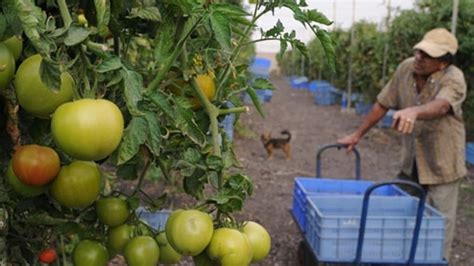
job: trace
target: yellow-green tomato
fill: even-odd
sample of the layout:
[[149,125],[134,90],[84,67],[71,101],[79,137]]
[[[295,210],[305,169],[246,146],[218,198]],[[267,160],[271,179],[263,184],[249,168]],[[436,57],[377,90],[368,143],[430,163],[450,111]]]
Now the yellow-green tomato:
[[14,58],[15,61],[17,61],[22,51],[23,47],[23,41],[21,37],[15,35],[2,42],[8,47]]
[[158,264],[160,252],[158,245],[154,238],[147,236],[138,236],[130,240],[125,247],[124,256],[129,266],[155,266]]
[[163,264],[174,264],[178,263],[181,259],[182,255],[175,250],[171,246],[168,241],[166,237],[166,233],[165,232],[161,232],[155,238],[158,244],[160,251],[159,262]]
[[66,103],[57,108],[53,115],[51,125],[52,135],[55,142],[63,151],[75,159],[86,160],[100,160],[105,158],[111,154],[118,146],[122,138],[124,127],[124,120],[121,111],[113,102],[102,99],[82,99],[77,101]]
[[166,223],[166,235],[169,242],[174,249],[179,253],[186,256],[194,256],[200,254],[206,247],[209,243],[213,234],[213,224],[210,214],[196,210],[179,210],[172,213]]
[[1,43],[0,44],[0,89],[6,89],[10,83],[14,75],[15,69],[15,62],[14,58],[12,54],[5,44]]
[[253,255],[252,262],[257,262],[261,261],[266,258],[270,251],[271,245],[271,238],[269,234],[265,228],[261,225],[257,223],[252,221],[248,221],[243,228],[243,232],[248,238],[252,247]]
[[114,254],[121,253],[122,253],[127,243],[134,237],[134,233],[135,227],[131,225],[125,224],[124,224],[114,227],[109,227],[107,233],[107,243],[108,247]]
[[114,227],[122,224],[128,219],[130,212],[127,201],[124,199],[116,197],[108,197],[99,199],[96,203],[96,212],[99,219],[102,223],[111,227]]
[[55,180],[53,182],[50,189],[51,196],[62,205],[71,208],[82,208],[87,207],[93,204],[99,195],[101,186],[101,174],[99,169],[94,162],[78,161],[74,161],[69,165],[63,166]]
[[22,182],[15,174],[13,170],[12,163],[10,162],[6,172],[8,182],[10,186],[13,190],[14,191],[24,197],[32,197],[37,196],[43,193],[47,190],[47,186],[40,186],[28,185]]
[[95,241],[89,240],[83,240],[78,243],[74,249],[73,254],[73,262],[74,266],[106,266],[109,258],[108,250],[101,244]]
[[240,265],[242,266],[249,265],[252,259],[253,253],[251,245],[246,235],[242,233],[238,230],[229,228],[219,228],[214,231],[214,234],[208,247],[207,248],[207,253],[210,259],[219,261],[221,266],[229,266]]
[[43,82],[41,78],[40,69],[42,59],[41,55],[37,54],[26,58],[20,65],[16,73],[14,82],[17,99],[21,107],[29,113],[36,117],[49,119],[51,114],[55,111],[57,107],[64,103],[72,100],[73,96],[73,89],[75,85],[73,78],[67,71],[60,74],[60,87],[54,90],[50,90]]

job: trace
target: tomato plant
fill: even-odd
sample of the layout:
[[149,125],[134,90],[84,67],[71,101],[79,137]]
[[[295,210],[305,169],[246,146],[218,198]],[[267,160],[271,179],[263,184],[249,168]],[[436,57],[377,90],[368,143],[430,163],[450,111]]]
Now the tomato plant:
[[52,149],[48,147],[36,145],[25,145],[20,147],[13,156],[12,161],[12,167],[15,175],[24,183],[28,185],[41,186],[47,184],[53,180],[59,172],[60,166],[60,160],[58,154]]
[[271,246],[271,238],[269,234],[265,228],[261,225],[253,221],[249,221],[245,223],[243,229],[243,233],[247,236],[252,248],[253,252],[252,262],[257,262],[261,261],[265,259],[269,253]]
[[9,163],[6,174],[8,183],[13,190],[17,193],[25,197],[32,197],[37,196],[43,193],[47,190],[47,186],[38,186],[28,185],[22,182],[15,174],[13,170],[12,163]]
[[152,237],[148,236],[138,236],[133,238],[129,241],[125,247],[124,254],[126,260],[129,266],[154,266],[158,264],[160,252],[157,242]]
[[55,110],[59,106],[64,103],[72,100],[74,86],[74,81],[71,75],[67,72],[63,72],[61,73],[59,86],[53,89],[49,89],[41,80],[40,70],[41,64],[43,60],[40,54],[36,54],[25,59],[20,65],[17,70],[14,83],[15,87],[16,96],[21,107],[31,114],[41,118],[48,118]]
[[15,67],[15,62],[14,58],[12,54],[6,45],[0,42],[0,89],[6,89],[12,79],[14,75]]
[[100,221],[106,225],[113,227],[123,224],[129,216],[130,212],[128,205],[125,199],[114,197],[103,198],[99,199],[96,203],[96,209],[97,215]]
[[57,258],[57,254],[55,249],[48,248],[41,251],[38,256],[38,260],[42,263],[50,264],[54,262]]
[[101,160],[108,156],[116,149],[120,142],[122,137],[124,123],[122,114],[118,107],[113,103],[107,100],[82,99],[74,102],[63,104],[54,112],[51,123],[51,129],[53,137],[57,145],[65,152],[72,157],[81,160]]
[[95,241],[89,240],[83,240],[78,243],[74,249],[72,257],[73,257],[73,262],[75,266],[102,266],[107,265],[109,255],[107,249],[101,244]]
[[166,224],[166,236],[171,246],[180,254],[193,256],[197,255],[203,251],[209,243],[213,234],[213,224],[211,216],[209,214],[196,210],[179,210],[171,214]]
[[[290,9],[296,19],[318,37],[329,55],[333,52],[327,32],[317,25],[331,23],[323,14],[306,8],[304,1],[258,1],[248,10],[236,1],[158,0],[136,1],[126,0],[85,1],[3,0],[0,9],[0,40],[16,41],[14,36],[21,36],[22,50],[3,49],[9,62],[19,64],[12,87],[9,74],[0,95],[6,108],[4,115],[5,129],[1,136],[9,137],[0,162],[3,173],[16,147],[29,143],[50,147],[58,152],[63,165],[50,187],[50,193],[43,193],[34,198],[18,197],[0,183],[0,191],[9,191],[0,197],[1,210],[9,215],[9,227],[5,237],[0,236],[0,243],[6,242],[6,250],[0,250],[0,259],[19,265],[33,264],[45,241],[61,245],[64,260],[78,262],[87,246],[99,247],[86,239],[106,241],[111,254],[128,252],[128,260],[133,264],[132,253],[143,239],[150,243],[158,232],[141,221],[135,210],[139,206],[149,207],[153,211],[163,208],[183,209],[184,202],[173,202],[168,196],[184,192],[194,200],[183,210],[175,211],[169,218],[166,235],[171,247],[184,255],[198,255],[208,248],[214,228],[238,228],[233,213],[243,210],[245,201],[253,192],[252,181],[239,166],[231,141],[219,124],[226,115],[246,113],[249,109],[239,100],[243,92],[250,94],[258,112],[263,113],[255,90],[271,87],[268,81],[249,82],[247,72],[254,43],[269,40],[280,41],[282,53],[290,46],[306,54],[306,46],[280,23],[269,29],[261,30],[262,36],[254,40],[250,38],[259,18],[280,8]],[[119,211],[111,213],[106,199],[119,196],[127,199],[127,209],[120,203]],[[185,82],[185,93],[177,94],[168,89],[176,80]],[[90,254],[99,254],[91,265],[104,263],[104,251],[100,247]],[[149,191],[147,184],[158,184],[164,189]],[[156,263],[154,243],[152,262]],[[13,162],[15,175],[21,179]]]
[[58,175],[51,185],[50,192],[52,197],[62,205],[71,208],[83,208],[92,205],[99,195],[101,184],[101,173],[95,163],[82,161],[75,161],[70,164],[62,167]]
[[215,230],[210,243],[207,249],[207,254],[210,259],[219,261],[221,265],[249,265],[252,259],[253,254],[253,250],[250,242],[247,236],[236,229],[226,228],[220,228]]

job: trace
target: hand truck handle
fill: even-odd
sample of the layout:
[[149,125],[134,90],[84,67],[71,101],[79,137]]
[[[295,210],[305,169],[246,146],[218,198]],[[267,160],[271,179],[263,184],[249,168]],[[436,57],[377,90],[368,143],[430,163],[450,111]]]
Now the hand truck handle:
[[[332,145],[327,145],[322,147],[317,151],[316,162],[316,178],[320,178],[322,176],[321,173],[321,157],[323,152],[328,149],[333,148],[337,148],[338,150],[342,148],[346,148],[348,146],[345,144],[330,144]],[[355,148],[351,149],[355,155],[355,179],[360,181],[361,177],[361,160],[359,151]]]
[[423,216],[426,195],[425,191],[419,184],[409,181],[405,180],[395,179],[396,180],[385,182],[381,182],[374,184],[367,189],[364,195],[362,211],[359,232],[357,248],[355,262],[358,266],[361,262],[362,250],[365,231],[367,217],[368,213],[368,209],[369,199],[371,194],[376,188],[387,185],[407,185],[412,187],[416,189],[418,193],[419,199],[420,197],[417,211],[416,220],[410,251],[409,258],[406,265],[412,265],[414,262],[421,223]]

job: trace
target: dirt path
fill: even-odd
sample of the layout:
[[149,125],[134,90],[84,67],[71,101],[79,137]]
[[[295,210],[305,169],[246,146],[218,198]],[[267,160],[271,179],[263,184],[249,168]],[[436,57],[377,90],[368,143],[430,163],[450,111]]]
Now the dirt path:
[[[360,116],[341,112],[340,106],[318,106],[314,104],[312,94],[305,90],[296,90],[289,88],[286,81],[279,77],[272,77],[271,81],[276,87],[272,101],[264,105],[265,118],[260,117],[253,107],[249,115],[242,115],[241,122],[244,126],[245,137],[236,133],[235,142],[236,152],[247,172],[255,180],[255,193],[247,203],[242,216],[262,223],[271,232],[273,243],[270,257],[258,265],[298,265],[297,247],[302,237],[290,215],[292,200],[294,176],[313,176],[315,171],[315,151],[324,145],[333,143],[340,137],[354,130],[362,120]],[[390,129],[373,128],[358,146],[362,159],[362,178],[379,180],[392,178],[397,172],[400,154],[398,134]],[[471,180],[463,183],[463,192],[460,198],[460,211],[452,265],[474,265],[473,251],[474,235],[473,221],[474,213],[474,189]],[[354,177],[354,157],[342,151],[331,150],[323,154],[322,168],[324,177]],[[281,150],[277,150],[273,160],[266,160],[266,153],[258,135],[264,132],[271,132],[276,138],[283,129],[288,129],[292,134],[291,144],[292,156],[291,160],[285,160]]]

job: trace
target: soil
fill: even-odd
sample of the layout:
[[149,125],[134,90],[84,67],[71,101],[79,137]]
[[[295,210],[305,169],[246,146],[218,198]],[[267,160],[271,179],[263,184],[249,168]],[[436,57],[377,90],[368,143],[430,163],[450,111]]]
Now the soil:
[[[234,142],[236,153],[246,170],[248,175],[252,177],[255,183],[255,193],[246,203],[245,209],[242,213],[242,218],[258,221],[268,229],[272,237],[272,249],[268,258],[258,265],[297,265],[301,260],[298,251],[298,247],[303,238],[290,213],[292,205],[294,178],[300,176],[315,176],[316,150],[325,145],[334,144],[338,138],[350,133],[362,122],[363,118],[353,113],[342,111],[340,106],[319,106],[314,104],[312,95],[309,91],[291,89],[282,77],[273,74],[271,81],[276,88],[271,102],[264,104],[265,118],[261,117],[252,106],[249,114],[240,116],[241,127],[237,126]],[[393,178],[398,173],[400,154],[400,139],[398,133],[390,128],[372,128],[357,147],[361,155],[361,175],[363,179],[380,180]],[[456,235],[453,251],[451,265],[474,265],[474,227],[474,203],[474,170],[470,168],[470,174],[463,183],[459,200]],[[354,155],[333,149],[324,152],[322,158],[322,177],[347,178],[354,177],[355,166]],[[273,159],[266,159],[266,153],[259,137],[260,133],[269,132],[275,137],[280,137],[280,132],[285,129],[291,131],[291,159],[286,161],[282,150],[276,150]]]

